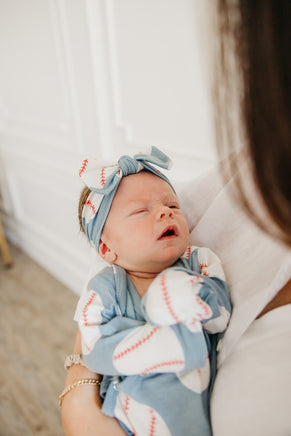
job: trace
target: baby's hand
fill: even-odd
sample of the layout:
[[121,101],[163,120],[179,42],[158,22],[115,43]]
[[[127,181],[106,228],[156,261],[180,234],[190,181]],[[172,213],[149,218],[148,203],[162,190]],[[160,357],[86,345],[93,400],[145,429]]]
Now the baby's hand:
[[150,286],[146,294],[143,298],[143,304],[147,319],[153,324],[162,325],[169,325],[181,323],[192,324],[194,325],[197,320],[202,320],[209,319],[212,315],[211,308],[198,295],[200,289],[203,281],[200,277],[189,274],[183,271],[172,269],[168,269],[157,276]]

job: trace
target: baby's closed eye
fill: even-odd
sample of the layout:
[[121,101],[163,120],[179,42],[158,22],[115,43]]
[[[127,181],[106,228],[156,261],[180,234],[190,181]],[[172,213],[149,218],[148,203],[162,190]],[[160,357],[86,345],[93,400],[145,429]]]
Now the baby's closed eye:
[[144,207],[142,208],[136,209],[131,212],[130,215],[137,215],[142,214],[148,212],[148,208]]
[[148,211],[148,209],[144,208],[142,209],[137,210],[133,213],[138,214],[143,213]]

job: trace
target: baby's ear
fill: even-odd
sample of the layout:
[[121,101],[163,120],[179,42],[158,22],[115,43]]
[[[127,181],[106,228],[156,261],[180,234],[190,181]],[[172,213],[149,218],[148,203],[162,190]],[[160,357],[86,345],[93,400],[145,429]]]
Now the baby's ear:
[[112,264],[116,261],[117,257],[116,253],[114,253],[106,243],[101,239],[99,243],[99,254],[102,258],[104,260],[110,264]]

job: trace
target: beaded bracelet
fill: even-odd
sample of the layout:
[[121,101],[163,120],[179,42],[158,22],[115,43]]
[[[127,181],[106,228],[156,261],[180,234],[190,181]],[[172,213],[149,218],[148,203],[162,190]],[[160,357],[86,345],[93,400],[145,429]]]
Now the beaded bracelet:
[[61,408],[63,400],[63,399],[70,391],[76,387],[83,385],[95,385],[100,386],[101,384],[100,380],[94,379],[81,379],[74,383],[67,386],[59,397],[59,404]]
[[83,359],[82,354],[72,354],[68,356],[67,357],[64,364],[64,368],[67,370],[72,366],[78,364],[79,364],[82,366],[86,366]]

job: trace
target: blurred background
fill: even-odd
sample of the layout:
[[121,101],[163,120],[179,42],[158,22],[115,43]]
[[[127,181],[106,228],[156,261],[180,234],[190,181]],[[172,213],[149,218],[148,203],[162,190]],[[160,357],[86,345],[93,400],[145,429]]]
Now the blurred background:
[[[40,354],[32,354],[41,347],[36,342],[30,351],[24,351],[15,364],[15,372],[27,367],[27,372],[18,380],[35,380],[36,371],[39,378],[35,383],[37,394],[32,398],[26,383],[21,387],[27,394],[21,402],[25,421],[31,421],[30,427],[15,427],[15,416],[22,407],[15,408],[15,398],[8,399],[7,392],[13,391],[2,368],[0,399],[7,411],[0,416],[0,435],[35,434],[62,434],[56,397],[66,376],[61,368],[63,357],[72,350],[75,327],[72,321],[76,300],[87,278],[92,256],[85,238],[79,233],[77,215],[78,196],[82,186],[77,172],[84,157],[91,156],[110,160],[119,155],[146,149],[154,144],[170,155],[174,164],[170,176],[174,183],[188,182],[215,164],[214,128],[212,122],[210,85],[211,23],[213,3],[203,0],[0,0],[0,217],[12,256],[13,264],[9,272],[2,263],[0,270],[0,287],[2,311],[0,344],[7,356],[7,347],[12,347],[8,355],[21,352],[24,343],[33,339],[47,345]],[[28,412],[26,408],[34,402],[36,409],[40,403],[42,412],[51,405],[53,413],[45,418],[33,408]],[[55,361],[44,372],[50,380],[40,388],[47,359]],[[35,327],[27,332],[21,324],[12,324],[15,318]],[[43,405],[39,399],[46,392],[49,398]],[[14,428],[6,423],[14,421]],[[52,349],[57,354],[52,359]]]
[[89,155],[105,159],[152,145],[158,146],[171,156],[174,163],[171,177],[175,181],[193,178],[210,166],[215,159],[214,140],[210,110],[211,106],[207,54],[207,18],[206,1],[200,0],[0,0],[0,156],[1,218],[8,236],[11,240],[78,294],[87,274],[87,244],[79,234],[77,222],[77,201],[81,186],[77,172],[83,158]]

